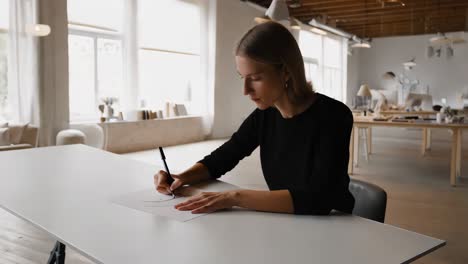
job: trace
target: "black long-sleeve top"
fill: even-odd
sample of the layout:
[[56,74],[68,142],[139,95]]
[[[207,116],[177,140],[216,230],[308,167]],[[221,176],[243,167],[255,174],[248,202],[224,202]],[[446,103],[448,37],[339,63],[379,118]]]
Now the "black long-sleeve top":
[[317,94],[317,100],[303,112],[290,118],[283,118],[278,110],[272,107],[264,110],[257,109],[252,112],[227,142],[199,161],[207,167],[212,178],[218,178],[235,167],[241,159],[250,155],[259,145],[263,173],[270,190],[289,190],[296,214],[328,214],[334,209],[351,214],[354,204],[354,198],[348,188],[350,179],[347,172],[349,156],[349,144],[353,121],[352,113],[347,106],[340,102],[321,94]]

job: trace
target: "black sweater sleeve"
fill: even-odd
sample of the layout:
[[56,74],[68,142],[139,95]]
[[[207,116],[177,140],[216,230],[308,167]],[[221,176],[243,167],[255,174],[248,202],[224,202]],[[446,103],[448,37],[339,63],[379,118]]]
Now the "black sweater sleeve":
[[259,113],[258,108],[255,111],[251,113],[241,125],[239,129],[232,135],[230,139],[218,148],[198,162],[203,164],[207,167],[212,179],[218,178],[235,167],[244,157],[248,156],[256,149],[259,144],[257,125],[257,121]]
[[349,182],[349,176],[347,171],[349,158],[349,144],[353,121],[352,113],[347,108],[343,111],[338,111],[337,115],[329,115],[327,119],[324,119],[319,128],[320,134],[317,140],[317,144],[314,151],[314,156],[312,160],[313,166],[312,175],[309,175],[309,183],[303,186],[294,186],[288,188],[293,200],[295,214],[319,214],[317,215],[329,214],[332,209],[337,209],[346,212],[352,209],[354,205],[354,200],[348,190]]

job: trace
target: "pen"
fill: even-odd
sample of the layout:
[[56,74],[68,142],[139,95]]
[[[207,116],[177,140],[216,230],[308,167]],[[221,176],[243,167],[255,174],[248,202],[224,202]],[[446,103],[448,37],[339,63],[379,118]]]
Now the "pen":
[[[167,165],[165,155],[162,147],[159,147],[160,155],[164,165],[165,169],[169,176],[168,181],[169,184],[172,184],[174,181]],[[174,197],[174,194],[171,189],[171,193]]]

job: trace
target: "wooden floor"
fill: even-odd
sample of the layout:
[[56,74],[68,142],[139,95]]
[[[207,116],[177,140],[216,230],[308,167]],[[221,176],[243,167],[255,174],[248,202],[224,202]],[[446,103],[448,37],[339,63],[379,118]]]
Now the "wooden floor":
[[[448,142],[434,142],[431,150],[423,157],[420,153],[420,142],[414,141],[400,141],[379,139],[374,141],[373,152],[367,163],[362,156],[362,161],[352,177],[375,183],[385,189],[388,193],[387,214],[385,222],[389,224],[448,241],[446,246],[416,261],[415,263],[433,264],[438,263],[449,263],[464,264],[468,263],[468,178],[458,179],[458,187],[451,187],[449,183],[450,149]],[[468,176],[468,149],[464,149],[464,156],[462,164],[462,175]]]
[[[449,159],[450,155],[449,142],[434,142],[431,150],[425,157],[421,157],[419,142],[408,142],[383,139],[375,139],[369,162],[362,161],[352,177],[372,182],[384,188],[388,194],[388,201],[386,223],[448,241],[446,246],[414,262],[427,264],[440,263],[468,263],[468,181],[464,180],[455,188],[449,186]],[[42,231],[5,211],[0,209],[0,263],[45,263],[55,242],[53,238]],[[241,162],[240,166],[234,170],[234,174],[243,175],[234,179],[232,175],[225,177],[231,182],[245,185],[261,183],[262,179],[252,178],[244,172],[251,171],[259,172],[258,149],[252,156]],[[67,263],[92,263],[87,259],[71,249],[67,249]],[[468,176],[468,160],[465,156],[462,172]],[[167,154],[171,155],[170,148]]]
[[[38,263],[46,263],[49,257],[49,254],[56,242],[53,238],[43,231],[24,221],[16,217],[4,210],[0,209],[0,264],[21,263],[27,264]],[[93,263],[71,249],[67,249],[66,254],[66,263]]]

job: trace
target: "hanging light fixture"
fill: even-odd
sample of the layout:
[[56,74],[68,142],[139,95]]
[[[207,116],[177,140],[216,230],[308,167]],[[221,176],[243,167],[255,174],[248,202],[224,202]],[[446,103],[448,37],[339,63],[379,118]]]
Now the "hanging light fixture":
[[404,62],[403,65],[406,70],[411,70],[413,67],[417,65],[415,61],[415,58],[413,57],[408,61]]
[[371,43],[371,39],[370,38],[366,40],[358,37],[355,35],[353,35],[349,40],[351,44],[350,43],[350,47],[355,48],[371,48],[370,41]]
[[301,29],[300,21],[293,17],[291,17],[289,18],[290,22],[290,26],[292,29],[299,30]]
[[27,24],[25,27],[25,32],[33,36],[40,37],[46,36],[50,34],[51,30],[51,29],[49,25],[41,24]]
[[270,5],[268,9],[266,11],[264,16],[254,18],[255,23],[261,23],[272,20],[275,21],[289,20],[289,12],[288,7],[285,0],[273,0]]
[[308,24],[312,27],[309,29],[312,33],[313,32],[320,35],[327,35],[327,32],[319,27],[319,23],[314,19],[313,19],[308,22]]
[[289,0],[288,6],[291,8],[300,8],[302,5],[301,0]]
[[320,35],[327,35],[327,32],[319,28],[315,27],[311,27],[310,31]]
[[265,14],[267,16],[273,20],[276,21],[288,20],[289,18],[289,12],[288,7],[285,0],[273,0],[270,5]]
[[[370,42],[371,40],[369,37],[368,41],[364,41],[362,38],[358,38],[355,34],[352,38],[352,40],[356,43],[354,43],[350,46],[353,48],[371,48]],[[368,21],[367,1],[365,1],[365,8],[366,12],[365,16],[366,20],[364,24],[364,33],[363,35],[365,38],[366,34],[366,25]]]
[[260,24],[266,22],[271,21],[271,20],[268,16],[264,15],[260,17],[255,17],[254,20],[257,24]]
[[356,48],[371,48],[371,47],[370,43],[366,42],[362,40],[359,41],[351,45],[351,47]]

